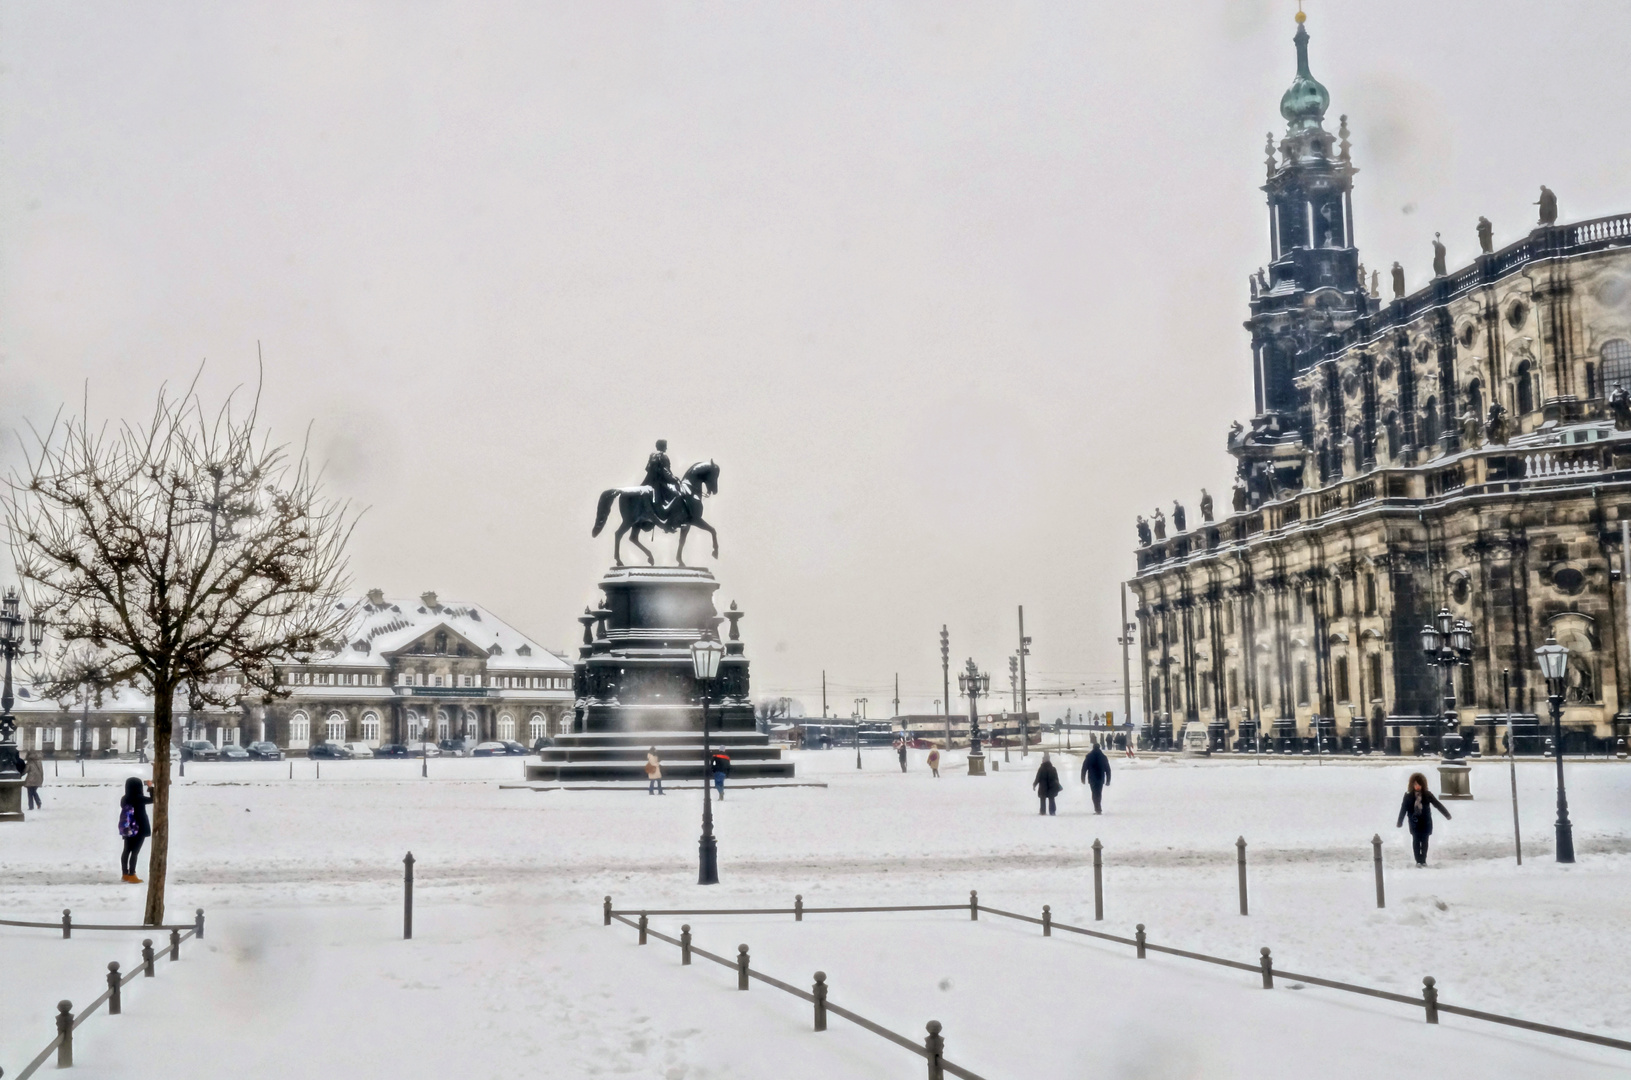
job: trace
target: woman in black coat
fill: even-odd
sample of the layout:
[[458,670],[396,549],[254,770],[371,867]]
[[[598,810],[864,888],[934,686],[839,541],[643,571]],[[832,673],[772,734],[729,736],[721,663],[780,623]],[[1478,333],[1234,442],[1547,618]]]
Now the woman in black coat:
[[151,793],[151,782],[147,782],[147,794],[143,790],[144,782],[134,776],[126,780],[124,794],[120,802],[121,810],[119,831],[124,843],[121,859],[122,880],[127,883],[140,883],[141,879],[136,875],[137,858],[146,838],[151,835],[151,826],[146,807],[154,801]]
[[1402,826],[1408,817],[1415,859],[1418,866],[1425,866],[1429,841],[1433,826],[1431,811],[1435,806],[1448,821],[1452,817],[1447,810],[1428,789],[1428,782],[1423,773],[1414,773],[1410,777],[1406,793],[1402,802],[1396,827]]
[[1036,791],[1040,801],[1039,814],[1054,814],[1056,810],[1056,797],[1062,789],[1055,766],[1051,762],[1047,753],[1044,753],[1043,760],[1035,776],[1032,786]]

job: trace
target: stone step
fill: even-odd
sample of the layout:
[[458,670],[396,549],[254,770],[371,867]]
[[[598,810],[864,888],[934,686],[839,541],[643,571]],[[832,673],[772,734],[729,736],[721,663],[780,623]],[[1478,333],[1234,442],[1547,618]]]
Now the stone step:
[[[643,765],[648,747],[557,747],[539,752],[544,762],[637,761]],[[754,760],[779,760],[782,756],[780,747],[758,746],[722,745],[715,743],[711,749],[728,754],[733,761]],[[701,760],[704,751],[699,743],[695,746],[657,746],[658,757],[666,764],[670,760]]]
[[[556,736],[553,744],[558,748],[602,748],[622,746],[644,748],[655,745],[661,750],[665,747],[695,745],[700,747],[704,738],[701,731],[634,731],[632,732],[578,733]],[[710,731],[709,742],[722,746],[769,745],[769,736],[755,731]]]
[[[600,781],[613,780],[646,783],[643,761],[639,763],[629,762],[575,762],[527,764],[525,769],[527,781]],[[794,776],[794,763],[784,761],[749,761],[738,763],[733,757],[733,766],[727,781],[727,789],[733,780],[755,778],[790,778]],[[704,777],[702,762],[681,762],[663,764],[663,779],[668,780],[698,780]]]

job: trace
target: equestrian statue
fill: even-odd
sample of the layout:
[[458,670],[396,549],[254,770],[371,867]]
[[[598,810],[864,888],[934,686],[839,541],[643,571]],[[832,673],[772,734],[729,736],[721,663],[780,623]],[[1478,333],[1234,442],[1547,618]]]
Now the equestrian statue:
[[649,456],[642,485],[636,487],[607,489],[601,493],[592,535],[598,537],[608,521],[613,501],[617,503],[622,520],[614,535],[614,557],[616,566],[624,566],[620,553],[621,540],[627,533],[634,546],[646,555],[649,564],[656,565],[652,552],[640,542],[640,531],[654,532],[659,528],[666,533],[680,532],[676,556],[677,564],[684,567],[683,550],[691,527],[706,531],[712,539],[712,556],[719,557],[717,533],[702,517],[703,498],[717,493],[718,466],[711,460],[694,464],[681,477],[675,478],[668,458],[666,440],[657,440],[655,451]]

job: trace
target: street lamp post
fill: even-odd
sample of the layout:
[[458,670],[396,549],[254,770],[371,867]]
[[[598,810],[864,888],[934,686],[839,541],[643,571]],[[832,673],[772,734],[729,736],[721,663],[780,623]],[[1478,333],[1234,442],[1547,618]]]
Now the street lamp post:
[[1569,653],[1567,648],[1558,644],[1554,638],[1548,638],[1545,645],[1536,650],[1542,673],[1547,682],[1548,698],[1553,726],[1553,737],[1557,776],[1556,862],[1572,864],[1575,860],[1572,836],[1572,825],[1569,818],[1563,766],[1563,744],[1561,723]]
[[[1424,653],[1428,662],[1440,666],[1444,681],[1444,712],[1442,723],[1454,731],[1456,748],[1460,747],[1459,721],[1456,704],[1453,672],[1455,666],[1469,666],[1472,652],[1472,624],[1467,620],[1454,618],[1447,607],[1442,607],[1433,622],[1422,626],[1421,636]],[[1443,752],[1445,735],[1441,730],[1438,749]]]
[[862,769],[861,744],[861,721],[865,719],[865,709],[868,699],[864,698],[854,699],[855,711],[853,715],[855,722],[855,737],[856,765],[857,769]]
[[[952,734],[949,713],[950,704],[949,693],[949,635],[947,627],[943,624],[940,634],[940,647],[942,659],[943,675],[943,700],[945,707],[944,717],[946,750],[948,755],[952,747]],[[937,709],[942,701],[936,701]]]
[[725,651],[724,645],[717,640],[705,639],[693,643],[691,650],[693,672],[701,692],[702,703],[704,804],[701,836],[699,842],[699,885],[718,884],[717,847],[713,833],[711,808],[712,766],[709,708],[712,685],[718,673],[719,665]]
[[15,741],[16,723],[11,711],[14,702],[12,676],[13,661],[23,649],[25,623],[29,645],[36,652],[44,637],[45,621],[37,616],[26,616],[21,613],[16,588],[8,588],[0,606],[0,648],[5,660],[3,690],[0,694],[0,782],[0,821],[25,819],[21,807],[21,781],[24,765]]
[[988,673],[981,673],[971,657],[966,663],[966,670],[959,674],[959,691],[968,697],[970,712],[970,751],[968,760],[969,776],[985,776],[985,758],[981,746],[978,722],[977,701],[980,696],[989,694],[990,678]]

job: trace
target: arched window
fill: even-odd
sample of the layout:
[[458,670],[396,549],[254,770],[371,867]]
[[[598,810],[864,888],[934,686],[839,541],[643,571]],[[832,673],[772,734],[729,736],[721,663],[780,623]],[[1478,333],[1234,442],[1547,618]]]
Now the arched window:
[[530,718],[528,727],[529,733],[529,741],[534,743],[548,734],[545,720],[543,715],[534,713]]
[[439,708],[436,712],[436,728],[437,732],[436,739],[443,740],[450,738],[450,718],[448,712]]
[[1531,361],[1525,360],[1518,365],[1515,373],[1517,410],[1519,415],[1528,414],[1534,410],[1534,389],[1532,384]]
[[1437,441],[1440,431],[1437,402],[1435,396],[1429,396],[1425,405],[1422,432],[1422,440],[1424,445],[1429,445]]
[[381,735],[379,714],[370,711],[364,713],[361,719],[361,738],[372,745],[378,745]]
[[289,725],[289,746],[293,748],[304,748],[309,744],[310,734],[310,720],[308,714],[303,711],[296,711],[291,715]]
[[330,742],[345,742],[346,730],[346,720],[340,712],[332,712],[327,716],[325,727],[326,740]]
[[498,738],[502,740],[511,741],[515,740],[515,720],[508,714],[502,714],[498,721]]
[[1468,406],[1473,416],[1481,421],[1485,418],[1485,413],[1481,381],[1476,378],[1469,383],[1466,391]]
[[1396,459],[1400,451],[1400,431],[1397,414],[1389,412],[1384,420],[1384,427],[1386,434],[1389,460]]
[[1624,339],[1614,339],[1605,343],[1600,350],[1601,362],[1601,380],[1604,397],[1612,394],[1615,388],[1623,386],[1631,391],[1631,343]]
[[424,722],[417,712],[409,711],[405,715],[406,737],[409,742],[420,740],[423,730]]

